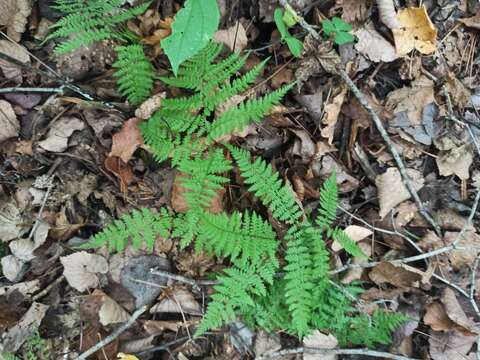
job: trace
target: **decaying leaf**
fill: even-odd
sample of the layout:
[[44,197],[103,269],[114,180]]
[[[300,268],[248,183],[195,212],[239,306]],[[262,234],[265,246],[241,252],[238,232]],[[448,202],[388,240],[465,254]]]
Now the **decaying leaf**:
[[462,328],[466,331],[477,334],[479,333],[479,329],[471,319],[467,317],[462,307],[458,301],[455,293],[452,289],[447,287],[443,291],[440,299],[445,309],[445,311],[449,319],[450,319],[457,325]]
[[[13,58],[22,63],[30,63],[30,59],[29,55],[23,47],[19,45],[6,40],[0,40],[0,52],[5,54]],[[4,60],[0,59],[0,67],[6,79],[14,81],[18,84],[22,83],[21,82],[21,75],[22,73],[21,68],[11,63]]]
[[29,309],[16,325],[10,329],[2,338],[3,351],[7,352],[16,353],[27,339],[37,330],[49,307],[49,306],[37,302],[33,302]]
[[437,30],[431,21],[429,17],[425,6],[417,8],[413,7],[402,9],[398,12],[397,18],[400,23],[400,28],[392,30],[398,55],[405,55],[415,49],[424,54],[432,54],[436,49]]
[[[385,173],[378,175],[375,181],[377,188],[379,199],[380,209],[379,214],[382,219],[396,206],[402,202],[410,198],[411,195],[405,186],[402,181],[401,175],[398,169],[393,167],[388,169]],[[423,187],[424,183],[424,179],[419,171],[412,169],[407,169],[407,174],[410,178],[414,187],[417,191]]]
[[0,26],[7,26],[7,35],[17,42],[20,41],[21,35],[25,30],[27,22],[27,19],[31,12],[31,3],[27,0],[2,0],[0,3]]
[[127,311],[122,307],[114,300],[103,292],[97,289],[93,293],[93,295],[100,295],[102,302],[102,304],[98,313],[99,318],[101,325],[106,326],[112,324],[121,323],[127,321],[130,317]]
[[472,357],[465,356],[470,352],[473,344],[478,340],[478,335],[466,335],[457,330],[450,330],[452,331],[442,332],[431,331],[429,337],[430,353],[432,360],[455,360],[476,359],[475,355]]
[[472,17],[459,19],[457,20],[459,21],[465,25],[465,26],[479,30],[480,30],[480,14],[478,14]]
[[68,146],[69,137],[76,131],[83,130],[85,126],[84,122],[79,119],[75,117],[68,116],[64,116],[57,120],[49,131],[45,140],[40,141],[38,144],[40,147],[47,151],[54,152],[62,152],[66,150]]
[[441,303],[437,302],[433,302],[427,306],[427,310],[425,314],[423,319],[425,324],[431,326],[432,330],[439,331],[446,331],[450,330],[455,326],[452,320],[448,317],[444,307]]
[[354,32],[354,34],[358,40],[355,45],[355,49],[360,53],[364,55],[373,62],[392,62],[398,58],[395,48],[391,43],[384,39],[375,29],[372,23],[370,22]]
[[158,303],[153,306],[150,310],[151,313],[183,313],[197,315],[201,315],[201,307],[199,303],[195,300],[193,294],[183,288],[179,288],[169,293]]
[[13,255],[7,255],[1,259],[1,266],[3,274],[8,280],[12,282],[16,282],[20,281],[24,274],[26,269],[26,264],[23,260],[19,259]]
[[[303,339],[303,343],[304,347],[309,348],[307,347],[322,349],[335,349],[338,345],[338,340],[331,334],[326,335],[322,333],[318,330],[315,330],[312,334],[308,336]],[[334,354],[321,354],[309,353],[306,349],[303,356],[303,360],[335,360],[339,357]]]
[[104,257],[94,254],[87,253],[86,251],[80,251],[67,256],[61,257],[60,260],[64,267],[64,271],[63,273],[70,286],[81,292],[85,291],[90,288],[96,288],[99,284],[98,273],[105,274],[108,270],[108,264]]
[[471,93],[461,81],[456,77],[454,73],[449,72],[446,77],[446,85],[448,89],[449,94],[452,101],[453,105],[462,109],[470,102]]
[[329,144],[332,144],[335,127],[337,122],[340,111],[345,99],[347,93],[347,89],[343,88],[332,100],[329,104],[325,105],[324,111],[324,115],[322,119],[322,124],[325,125],[321,130],[322,137],[327,138]]
[[479,252],[478,248],[478,244],[480,244],[480,236],[473,230],[467,230],[460,236],[462,232],[446,232],[444,238],[445,244],[450,244],[459,239],[457,244],[461,249],[454,249],[448,253],[448,257],[452,266],[456,270],[461,270],[472,266]]
[[4,100],[0,100],[0,143],[8,139],[18,136],[20,127],[20,125],[16,115],[12,107],[8,102]]
[[473,155],[469,145],[467,144],[460,144],[447,136],[444,136],[438,139],[435,139],[435,145],[440,151],[436,159],[436,161],[440,175],[444,176],[457,175],[460,179],[464,180],[468,179],[470,175],[469,172],[470,167],[473,162]]
[[248,44],[248,40],[247,36],[246,31],[241,22],[237,21],[238,22],[227,29],[223,30],[219,30],[215,33],[214,37],[214,41],[225,44],[231,51],[235,52],[239,52],[246,48]]
[[125,164],[129,161],[133,154],[139,146],[143,144],[143,138],[141,134],[140,130],[138,126],[143,120],[138,118],[133,117],[126,121],[119,132],[113,135],[112,140],[112,146],[110,154],[109,152],[109,157],[117,157],[121,159]]
[[382,263],[374,267],[369,274],[370,279],[378,285],[388,283],[401,288],[418,287],[420,281],[422,277],[419,273],[410,271],[411,267],[407,270],[405,266],[397,265],[387,262],[382,262]]
[[20,209],[16,202],[12,200],[13,201],[5,202],[0,205],[0,241],[7,242],[14,239],[19,238],[26,230],[25,224],[21,214]]

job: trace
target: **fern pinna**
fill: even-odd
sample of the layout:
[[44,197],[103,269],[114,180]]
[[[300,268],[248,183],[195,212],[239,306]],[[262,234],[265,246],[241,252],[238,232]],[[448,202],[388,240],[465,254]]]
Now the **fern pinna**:
[[109,39],[122,41],[129,37],[122,28],[121,25],[132,18],[145,12],[151,2],[149,2],[127,9],[122,8],[126,0],[56,0],[54,7],[55,8],[66,15],[50,27],[54,31],[44,40],[46,41],[57,38],[66,38],[66,40],[56,47],[54,51],[57,55],[64,54],[83,46],[89,45],[95,42]]

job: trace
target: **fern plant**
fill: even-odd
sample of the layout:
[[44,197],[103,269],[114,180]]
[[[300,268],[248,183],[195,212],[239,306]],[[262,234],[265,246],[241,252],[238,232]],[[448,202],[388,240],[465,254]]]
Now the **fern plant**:
[[66,15],[50,27],[54,31],[44,40],[46,41],[57,38],[67,38],[62,43],[55,48],[54,52],[58,55],[67,53],[80,47],[89,45],[95,42],[110,39],[124,41],[129,37],[121,26],[127,21],[145,12],[149,5],[149,2],[127,9],[122,8],[125,2],[124,0],[57,0],[53,7]]
[[[224,259],[228,267],[217,276],[218,281],[204,317],[197,329],[197,336],[210,329],[219,327],[241,315],[250,325],[272,330],[281,329],[300,338],[317,329],[331,332],[344,344],[374,344],[387,342],[391,331],[404,317],[382,313],[367,315],[359,312],[352,301],[361,289],[354,286],[346,288],[336,284],[329,276],[329,256],[325,241],[335,240],[342,244],[347,253],[354,256],[364,256],[359,247],[340,229],[334,226],[338,201],[338,191],[334,173],[324,184],[321,191],[318,215],[315,222],[307,217],[292,191],[281,179],[278,173],[260,157],[253,161],[249,152],[221,142],[224,137],[252,122],[259,122],[291,87],[287,86],[257,99],[247,99],[240,104],[224,108],[229,98],[247,90],[259,74],[265,61],[241,76],[236,75],[247,59],[235,53],[220,61],[216,61],[221,51],[221,45],[211,43],[194,57],[183,63],[175,77],[165,77],[160,80],[171,86],[185,89],[189,96],[164,99],[161,107],[142,127],[144,138],[158,162],[171,158],[171,163],[182,175],[181,180],[188,209],[184,214],[175,214],[165,209],[156,212],[145,209],[124,216],[95,236],[84,246],[92,248],[107,245],[111,250],[122,251],[130,241],[135,248],[145,243],[151,250],[158,236],[179,238],[182,249],[192,243],[196,249]],[[288,226],[286,234],[280,239],[269,223],[255,212],[209,213],[211,201],[229,180],[228,173],[236,164],[245,185],[269,211],[274,219]],[[280,243],[286,243],[286,251],[279,251]]]

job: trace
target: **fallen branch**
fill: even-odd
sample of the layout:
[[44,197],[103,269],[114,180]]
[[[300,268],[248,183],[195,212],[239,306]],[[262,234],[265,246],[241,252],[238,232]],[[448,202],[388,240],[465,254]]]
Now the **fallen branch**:
[[290,355],[308,353],[328,355],[359,355],[368,356],[387,359],[398,360],[415,360],[415,359],[385,352],[376,351],[367,349],[325,349],[306,347],[297,347],[299,348],[286,349],[256,357],[255,360],[263,360],[275,358]]
[[84,360],[113,341],[122,333],[132,326],[135,322],[147,309],[147,305],[145,305],[140,308],[136,310],[126,322],[118,328],[111,334],[83,353],[76,358],[76,360]]

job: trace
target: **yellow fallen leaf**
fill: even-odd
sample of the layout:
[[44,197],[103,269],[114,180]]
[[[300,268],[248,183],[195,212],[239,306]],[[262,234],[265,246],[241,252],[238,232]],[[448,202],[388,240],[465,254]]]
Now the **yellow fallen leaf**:
[[432,54],[436,49],[437,30],[431,21],[426,10],[425,6],[417,8],[413,7],[403,9],[399,11],[397,16],[401,26],[399,29],[392,30],[394,37],[396,49],[398,55],[405,55],[415,49],[424,54]]
[[118,353],[117,356],[118,359],[121,360],[140,360],[136,356],[123,353]]

